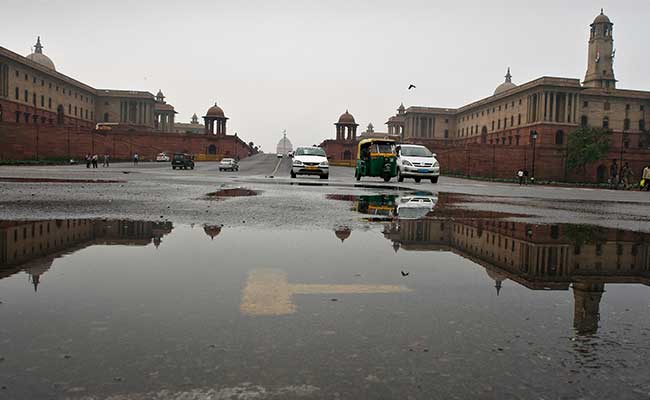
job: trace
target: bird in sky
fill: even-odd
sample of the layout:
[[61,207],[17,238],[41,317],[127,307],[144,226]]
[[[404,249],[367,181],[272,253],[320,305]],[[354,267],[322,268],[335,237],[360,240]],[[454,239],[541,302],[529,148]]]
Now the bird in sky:
[[404,277],[409,275],[411,273],[407,272],[401,271],[401,275]]
[[414,84],[410,84],[408,88],[408,90],[410,90],[416,88],[416,86]]

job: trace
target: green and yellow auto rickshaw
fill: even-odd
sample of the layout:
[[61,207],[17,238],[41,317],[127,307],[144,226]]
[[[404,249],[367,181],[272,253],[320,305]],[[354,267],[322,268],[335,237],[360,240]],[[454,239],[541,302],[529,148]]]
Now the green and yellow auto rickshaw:
[[358,151],[355,172],[355,176],[358,182],[362,176],[381,177],[387,182],[392,178],[397,176],[396,149],[396,144],[394,140],[386,139],[373,139],[362,139],[358,145]]

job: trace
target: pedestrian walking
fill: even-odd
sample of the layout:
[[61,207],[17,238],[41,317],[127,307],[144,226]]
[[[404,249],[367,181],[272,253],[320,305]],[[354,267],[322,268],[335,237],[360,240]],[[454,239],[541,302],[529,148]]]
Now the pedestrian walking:
[[98,168],[98,155],[96,154],[95,153],[92,157],[92,162],[93,168]]
[[617,187],[619,182],[617,161],[614,159],[610,167],[610,175],[609,182],[610,188],[615,188]]
[[523,183],[524,177],[524,173],[523,169],[520,168],[517,173],[518,180],[520,187]]
[[133,162],[135,167],[136,166],[138,165],[139,157],[138,153],[135,153],[133,157]]
[[632,181],[634,175],[632,170],[628,162],[626,162],[623,167],[621,173],[621,178],[624,190],[628,190]]
[[103,167],[109,167],[109,155],[107,154],[106,153],[103,157]]
[[648,164],[644,169],[642,175],[641,185],[641,190],[646,190],[646,191],[650,190],[650,163],[648,163]]
[[86,154],[85,156],[86,168],[90,168],[91,162],[91,158],[90,154]]

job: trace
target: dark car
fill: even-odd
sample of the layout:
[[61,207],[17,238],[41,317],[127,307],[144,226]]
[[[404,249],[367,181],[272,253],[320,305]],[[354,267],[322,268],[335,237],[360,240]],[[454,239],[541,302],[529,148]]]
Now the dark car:
[[171,162],[172,166],[172,170],[177,168],[182,169],[194,169],[195,163],[194,163],[192,155],[184,153],[174,153]]

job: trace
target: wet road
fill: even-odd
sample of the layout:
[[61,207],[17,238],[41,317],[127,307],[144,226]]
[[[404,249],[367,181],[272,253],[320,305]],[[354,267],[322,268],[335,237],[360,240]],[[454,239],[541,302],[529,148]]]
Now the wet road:
[[368,179],[357,185],[349,168],[333,167],[328,181],[312,178],[290,179],[288,162],[267,154],[242,161],[240,172],[219,172],[216,163],[199,163],[194,171],[173,171],[165,164],[116,165],[91,171],[82,166],[13,168],[0,167],[0,399],[233,399],[329,399],[602,398],[647,399],[650,395],[650,289],[650,241],[647,193],[540,187],[533,188],[442,178],[439,184],[391,183]]

